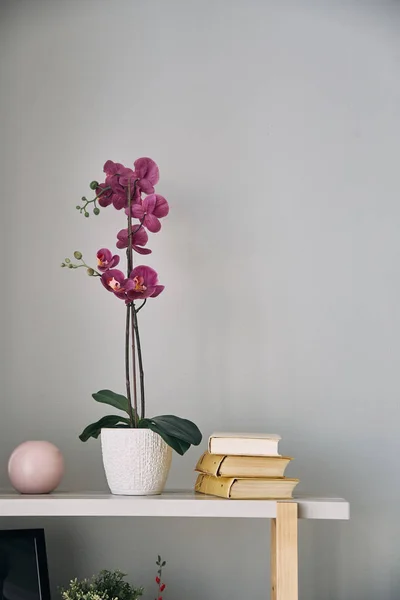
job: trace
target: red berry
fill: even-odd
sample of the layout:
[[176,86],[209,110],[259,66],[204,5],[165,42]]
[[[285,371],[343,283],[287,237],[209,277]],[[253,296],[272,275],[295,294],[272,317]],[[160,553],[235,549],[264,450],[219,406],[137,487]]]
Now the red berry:
[[160,588],[160,591],[163,592],[166,586],[165,584],[162,584]]
[[163,600],[162,597],[163,596],[159,596],[158,600]]
[[155,579],[156,583],[159,584],[160,584],[160,578],[157,576]]

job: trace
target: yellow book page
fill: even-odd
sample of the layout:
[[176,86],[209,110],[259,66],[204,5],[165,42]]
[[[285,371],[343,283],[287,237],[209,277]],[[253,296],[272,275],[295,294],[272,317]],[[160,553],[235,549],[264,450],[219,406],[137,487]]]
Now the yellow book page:
[[244,477],[248,478],[257,477],[283,477],[287,466],[292,459],[288,457],[278,457],[232,456],[211,454],[208,452],[204,452],[197,462],[195,469],[196,471],[216,476],[227,477]]
[[218,475],[225,477],[248,477],[246,478],[267,477],[279,478],[283,477],[287,466],[292,459],[288,457],[264,457],[242,456],[226,456],[221,462],[219,468]]
[[280,479],[236,479],[232,485],[231,490],[230,497],[234,499],[288,499],[292,498],[293,491],[298,483],[298,479],[287,479],[284,478]]
[[201,493],[209,495],[213,495],[226,498],[230,498],[230,492],[232,485],[235,480],[234,478],[227,478],[215,477],[211,475],[203,474],[199,474],[196,481],[195,486],[195,491]]
[[226,456],[220,455],[213,455],[207,452],[205,452],[198,461],[196,465],[195,470],[200,472],[217,476],[219,473],[219,468],[225,457]]

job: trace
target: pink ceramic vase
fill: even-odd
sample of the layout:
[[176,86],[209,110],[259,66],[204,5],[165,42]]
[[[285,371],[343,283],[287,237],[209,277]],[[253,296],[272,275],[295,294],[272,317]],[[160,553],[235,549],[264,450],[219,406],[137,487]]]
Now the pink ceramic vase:
[[29,441],[21,444],[14,450],[9,460],[8,467],[8,472],[11,483],[16,490],[23,494],[46,494],[52,492],[60,483],[64,473],[64,459],[59,449],[51,443],[46,441]]

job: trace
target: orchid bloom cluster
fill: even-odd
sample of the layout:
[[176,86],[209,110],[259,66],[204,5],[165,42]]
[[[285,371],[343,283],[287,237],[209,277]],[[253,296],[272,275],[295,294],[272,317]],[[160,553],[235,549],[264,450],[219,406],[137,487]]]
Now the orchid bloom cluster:
[[[157,233],[161,228],[160,219],[168,215],[169,209],[168,201],[162,196],[155,193],[155,186],[159,180],[159,170],[157,165],[152,159],[144,157],[134,161],[134,170],[109,160],[104,164],[105,182],[100,184],[94,180],[89,186],[96,191],[96,196],[92,201],[83,196],[84,207],[76,207],[88,217],[87,207],[90,202],[94,204],[93,213],[97,216],[100,212],[97,203],[104,208],[111,205],[118,210],[124,210],[131,226],[120,230],[117,234],[116,245],[118,249],[128,249],[130,239],[132,251],[142,255],[150,254],[151,250],[146,247],[148,240],[148,232]],[[73,268],[86,267],[89,275],[100,277],[104,288],[128,304],[136,300],[145,300],[150,297],[157,297],[165,288],[158,283],[158,276],[155,270],[147,266],[141,265],[129,270],[127,274],[116,268],[120,261],[120,257],[107,248],[100,248],[97,253],[97,269],[91,268],[82,260],[82,254],[78,251],[73,254],[82,264],[74,264],[68,259],[61,265]]]
[[[126,215],[138,221],[130,231],[126,228],[120,230],[117,234],[117,248],[121,249],[128,248],[130,238],[133,251],[139,254],[145,255],[151,253],[150,249],[145,247],[148,241],[148,235],[147,230],[153,233],[159,232],[161,228],[160,218],[167,216],[169,209],[168,203],[164,197],[155,193],[155,186],[159,180],[159,170],[157,165],[152,159],[144,157],[134,161],[134,170],[109,160],[104,164],[105,181],[97,186],[96,190],[99,206],[104,207],[112,205],[118,210],[124,209]],[[164,286],[159,285],[157,272],[146,266],[138,266],[131,270],[127,278],[121,270],[113,268],[119,264],[119,257],[106,248],[102,248],[97,253],[98,270],[102,272],[101,281],[105,288],[127,303],[134,301],[158,296],[163,290]]]

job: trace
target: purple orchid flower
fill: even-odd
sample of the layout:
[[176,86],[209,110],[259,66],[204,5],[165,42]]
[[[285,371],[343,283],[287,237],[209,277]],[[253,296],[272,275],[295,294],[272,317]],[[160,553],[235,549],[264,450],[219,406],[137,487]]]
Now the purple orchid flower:
[[[104,208],[108,206],[112,203],[112,198],[113,192],[109,183],[106,178],[105,182],[101,183],[96,189],[96,195],[98,198],[98,202],[100,206]],[[106,190],[107,187],[110,187],[110,189]]]
[[[96,193],[99,197],[98,201],[100,206],[105,207],[112,203],[112,197],[114,192],[113,188],[117,185],[118,181],[118,177],[117,177],[119,169],[123,169],[124,167],[122,164],[107,160],[103,167],[103,171],[106,175],[105,182],[100,184],[96,190]],[[107,188],[111,188],[106,191],[102,191]]]
[[[131,204],[135,203],[140,202],[141,198],[141,191],[138,184],[137,177],[136,173],[132,169],[128,168],[124,168],[119,179],[119,184],[125,189],[124,194],[125,202],[124,207],[127,208],[128,206],[128,199],[127,192],[129,188],[131,197]],[[136,180],[136,185],[134,184]]]
[[157,296],[164,290],[164,286],[158,284],[158,275],[155,270],[147,266],[142,265],[134,268],[130,273],[129,280],[132,283],[127,286],[127,297],[131,300],[139,300]]
[[126,187],[129,185],[133,188],[134,183],[137,178],[137,177],[134,171],[130,168],[123,167],[121,171],[119,179],[119,183],[123,186]]
[[[104,165],[103,170],[106,175],[105,183],[100,184],[95,193],[99,196],[98,202],[101,207],[107,207],[112,203],[117,210],[120,210],[126,207],[127,203],[126,196],[126,190],[120,182],[120,175],[127,169],[120,163],[115,163],[109,159]],[[106,191],[102,191],[107,188],[111,188]]]
[[[112,203],[117,210],[121,210],[127,206],[126,189],[122,186],[121,186],[116,176],[110,176],[106,178],[105,183],[100,184],[95,193],[99,196],[98,201],[99,205],[104,208],[108,206]],[[102,190],[106,189],[106,191]]]
[[120,163],[115,163],[109,159],[104,165],[103,170],[106,176],[104,183],[99,184],[95,192],[99,196],[98,202],[101,207],[106,207],[112,204],[118,210],[128,207],[127,190],[131,188],[131,203],[139,203],[141,200],[141,193],[150,194],[154,194],[154,186],[159,182],[159,170],[157,165],[151,158],[143,157],[136,160],[134,164],[135,170],[126,167]]
[[[142,255],[149,254],[152,252],[150,249],[142,247],[147,244],[148,240],[148,235],[146,231],[141,225],[139,230],[137,226],[133,225],[132,228],[132,247],[134,251]],[[129,244],[128,233],[128,228],[119,231],[117,235],[118,240],[116,245],[118,249],[122,249],[127,248]]]
[[159,169],[156,163],[151,159],[147,157],[143,157],[138,159],[134,163],[135,170],[134,172],[135,178],[138,179],[137,186],[143,193],[148,194],[154,194],[154,186],[158,183],[159,179]]
[[103,168],[103,172],[106,174],[107,178],[109,176],[119,176],[121,173],[125,168],[121,163],[114,163],[113,161],[109,160],[104,164]]
[[136,181],[135,193],[133,199],[134,202],[139,202],[141,198],[141,193],[150,194],[154,193],[154,186],[159,182],[159,170],[157,164],[152,159],[145,157],[136,160],[134,164],[135,170],[128,168],[124,168],[119,179],[120,184],[126,188],[129,184],[132,190]]
[[101,278],[101,282],[105,288],[119,298],[126,300],[127,296],[126,295],[127,287],[132,288],[132,282],[125,278],[125,276],[123,272],[117,269],[110,269],[102,274]]
[[97,264],[99,272],[104,272],[108,270],[113,268],[118,265],[120,261],[120,257],[117,255],[113,255],[110,250],[105,248],[101,248],[97,253]]
[[[151,194],[145,198],[139,203],[131,205],[131,216],[140,220],[140,221],[150,232],[157,233],[162,228],[159,219],[168,215],[169,211],[169,206],[167,200],[162,196],[158,194]],[[126,209],[126,213],[128,214]]]

